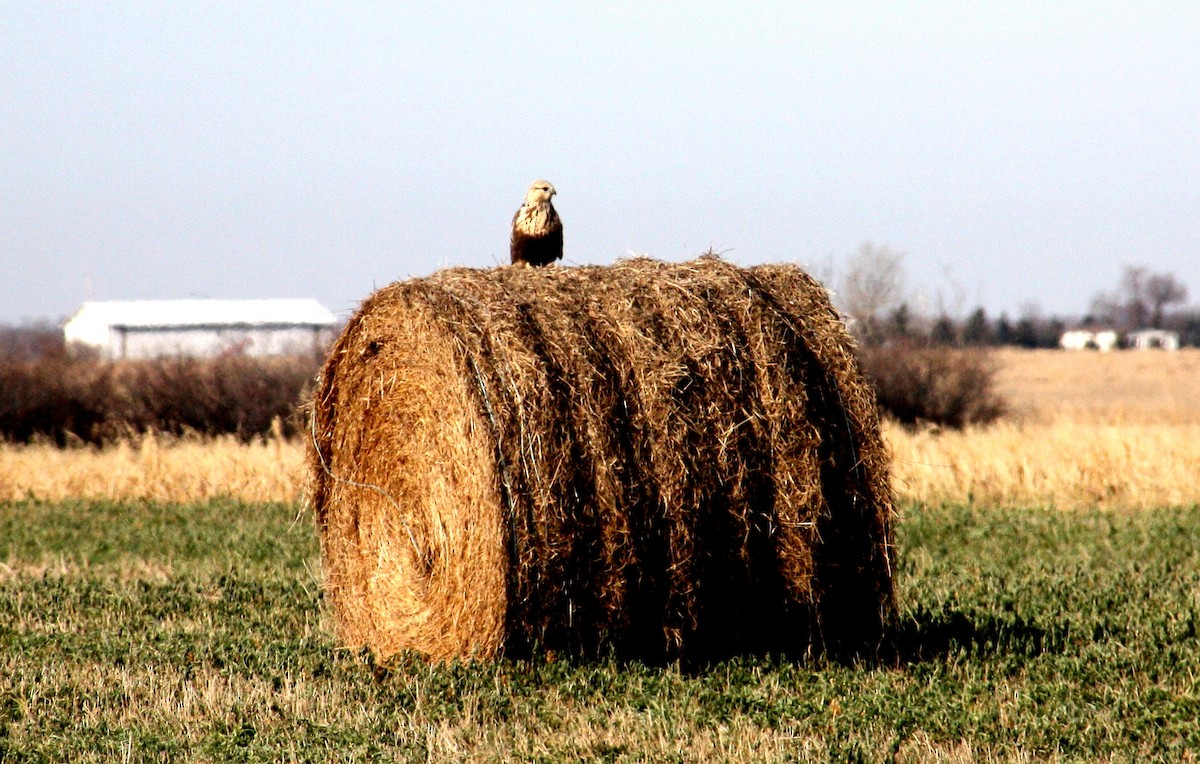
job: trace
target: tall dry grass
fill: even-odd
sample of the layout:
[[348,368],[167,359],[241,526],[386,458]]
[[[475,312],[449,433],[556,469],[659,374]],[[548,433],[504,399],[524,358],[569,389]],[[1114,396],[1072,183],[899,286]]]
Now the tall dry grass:
[[[894,484],[901,501],[972,502],[984,505],[1135,508],[1200,504],[1200,351],[1099,353],[1003,350],[997,354],[1000,370],[997,382],[1015,413],[998,424],[959,431],[909,431],[890,424],[885,430],[894,455]],[[50,445],[0,446],[0,500],[86,498],[189,501],[228,496],[251,502],[301,500],[306,479],[302,443],[276,436],[246,444],[231,438],[169,438],[148,436],[103,448],[58,449]]]
[[987,427],[945,432],[911,432],[889,426],[887,436],[894,453],[893,484],[902,503],[910,501],[1016,506],[1048,505],[1070,509],[1092,506],[1135,508],[1200,504],[1200,424],[1131,423],[1111,424],[1060,419],[1034,422],[1004,422]]
[[1039,504],[1073,508],[1088,506],[1140,508],[1200,503],[1200,350],[1101,353],[1005,349],[996,353],[998,390],[1010,403],[1011,415],[995,425],[958,431],[908,431],[892,426],[887,429],[894,456],[894,485],[901,500],[963,502],[1024,506]]
[[33,499],[53,501],[71,498],[123,500],[144,499],[171,502],[183,502],[228,497],[250,502],[299,501],[303,494],[305,476],[303,447],[299,441],[273,437],[245,443],[231,435],[209,438],[194,435],[178,439],[149,433],[101,448],[91,447],[57,448],[50,444],[0,445],[0,500]]
[[1120,351],[1112,352],[1002,349],[994,354],[998,369],[996,383],[998,391],[1010,401],[1013,416],[1019,421],[1044,423],[1063,420],[1110,425],[1137,424],[1187,425],[1200,423],[1200,349],[1189,348],[1177,352],[1157,351]]

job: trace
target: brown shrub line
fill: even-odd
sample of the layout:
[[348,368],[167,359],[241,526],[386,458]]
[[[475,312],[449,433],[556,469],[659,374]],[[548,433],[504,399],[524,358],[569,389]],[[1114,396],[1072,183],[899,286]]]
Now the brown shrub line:
[[273,426],[282,428],[284,436],[294,436],[304,428],[300,404],[308,395],[318,366],[316,359],[288,357],[258,359],[241,356],[228,356],[212,359],[176,358],[112,363],[62,357],[0,362],[0,439],[18,444],[45,440],[61,446],[74,442],[98,444],[148,432],[178,435],[197,433],[212,436],[229,434],[245,440],[270,434]]
[[[60,446],[72,443],[98,444],[150,432],[178,435],[197,433],[212,436],[231,434],[244,440],[270,433],[274,419],[281,421],[285,435],[292,438],[305,428],[298,404],[308,398],[319,362],[309,358],[256,359],[237,355],[211,359],[177,358],[111,363],[60,356],[0,361],[0,439],[14,443],[48,441]],[[952,428],[989,423],[1006,412],[1006,404],[994,387],[995,366],[984,351],[889,346],[862,348],[859,354],[865,375],[875,388],[882,413],[906,425],[925,423]]]
[[886,416],[905,426],[932,426],[955,429],[995,422],[1008,411],[1008,404],[997,388],[996,377],[999,368],[989,350],[973,348],[969,349],[894,344],[859,348],[859,354],[864,373],[876,391],[879,406]]

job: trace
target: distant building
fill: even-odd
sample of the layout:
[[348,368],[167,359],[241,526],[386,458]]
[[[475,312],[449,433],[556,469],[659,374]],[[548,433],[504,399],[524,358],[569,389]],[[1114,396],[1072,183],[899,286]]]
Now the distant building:
[[322,351],[333,338],[337,324],[336,317],[316,301],[307,299],[221,300],[190,299],[184,300],[85,302],[62,328],[68,348],[90,348],[109,360],[179,356],[210,357],[231,353],[259,356],[309,354]]
[[1119,336],[1116,331],[1108,330],[1097,331],[1081,330],[1071,330],[1063,333],[1060,339],[1060,347],[1071,350],[1097,349],[1105,353],[1119,347]]
[[1111,330],[1096,332],[1094,336],[1094,342],[1098,350],[1105,352],[1111,351],[1119,347],[1120,338],[1118,332]]
[[1060,338],[1060,347],[1069,350],[1082,350],[1087,349],[1091,346],[1094,347],[1094,333],[1083,330],[1074,330],[1064,332]]
[[1172,351],[1178,350],[1180,346],[1180,338],[1178,332],[1161,330],[1141,330],[1126,334],[1126,343],[1128,347],[1141,350],[1156,349],[1162,349]]

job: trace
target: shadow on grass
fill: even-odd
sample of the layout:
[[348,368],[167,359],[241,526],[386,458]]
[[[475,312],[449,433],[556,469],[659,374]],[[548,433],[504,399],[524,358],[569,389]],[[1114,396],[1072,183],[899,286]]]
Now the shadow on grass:
[[801,663],[813,661],[845,665],[859,665],[897,668],[918,663],[942,661],[954,657],[976,657],[1029,659],[1051,652],[1061,652],[1070,644],[1070,627],[1066,622],[1048,628],[1014,612],[965,612],[954,609],[929,610],[923,607],[901,614],[868,644],[848,638],[840,643],[817,646],[816,642],[801,650],[767,651],[750,649],[684,659],[680,663],[687,672],[703,672],[722,662],[742,658]]
[[1069,644],[1070,628],[1067,622],[1049,625],[1032,620],[1014,611],[963,610],[944,606],[933,609],[922,607],[902,612],[880,629],[873,624],[859,632],[845,631],[834,634],[811,632],[790,650],[776,643],[769,647],[747,644],[721,651],[683,658],[683,664],[701,670],[714,663],[741,658],[780,660],[786,662],[823,661],[838,664],[900,667],[917,663],[939,661],[954,657],[1009,657],[1025,659],[1065,649]]
[[1048,629],[1015,613],[974,613],[969,615],[958,610],[940,610],[935,612],[920,608],[913,612],[902,614],[886,632],[873,661],[885,665],[902,665],[943,659],[952,655],[1005,655],[1029,658],[1065,648],[1069,640],[1069,627],[1066,623]]
[[[1070,628],[1067,623],[1047,629],[1015,613],[967,613],[951,609],[930,610],[922,607],[902,614],[871,644],[847,642],[819,647],[815,641],[806,641],[807,646],[790,650],[749,645],[736,649],[729,645],[718,651],[690,652],[671,657],[623,652],[610,648],[590,655],[533,647],[518,654],[507,654],[504,659],[519,665],[547,665],[556,663],[573,668],[610,664],[627,668],[658,669],[675,666],[688,675],[704,675],[722,664],[744,660],[817,665],[830,664],[901,668],[908,665],[946,660],[953,657],[1032,658],[1051,652],[1060,652],[1069,645]],[[416,654],[405,653],[378,664],[366,648],[359,657],[369,668],[376,680],[385,681],[396,674],[407,675],[417,666],[429,668],[431,664]]]

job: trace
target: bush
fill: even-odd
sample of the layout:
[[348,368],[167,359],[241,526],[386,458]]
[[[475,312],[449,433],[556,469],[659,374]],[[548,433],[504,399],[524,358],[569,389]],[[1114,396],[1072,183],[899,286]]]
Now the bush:
[[958,429],[968,425],[989,423],[1001,417],[1007,409],[1006,403],[995,389],[994,382],[996,367],[986,351],[977,349],[923,348],[901,345],[887,345],[859,349],[865,375],[875,388],[879,404],[883,413],[908,426],[927,424]]
[[104,422],[109,418],[114,391],[111,369],[98,364],[76,362],[60,357],[52,357],[36,361],[9,361],[0,363],[0,436],[9,441],[26,442],[44,437],[62,446],[74,436],[89,442],[98,439]]
[[316,362],[297,358],[255,359],[242,356],[228,356],[215,359],[171,358],[130,364],[125,371],[123,410],[117,421],[137,431],[152,430],[180,435],[190,431],[211,435],[230,433],[246,439],[270,432],[275,419],[282,421],[284,434],[291,437],[304,427],[298,404],[307,397],[316,371]]
[[98,361],[51,357],[33,361],[0,361],[0,438],[14,443],[48,439],[61,446],[74,439],[95,444],[124,434],[155,431],[181,435],[192,431],[208,435],[233,434],[246,440],[271,433],[276,418],[282,423],[282,434],[291,438],[304,428],[299,404],[308,398],[318,364],[316,359],[288,358],[253,359],[239,355],[212,359],[174,358],[113,364]]
[[[173,433],[234,434],[246,440],[271,433],[273,419],[281,420],[284,436],[293,437],[305,427],[299,404],[308,398],[319,363],[315,359],[230,356],[214,359],[173,358],[115,364],[50,356],[34,361],[0,361],[0,438],[14,443],[44,438],[62,446],[74,438],[93,444],[123,433],[154,431]],[[876,390],[881,410],[906,426],[927,423],[953,428],[995,421],[1007,408],[994,388],[995,368],[985,350],[922,348],[894,344],[860,349],[863,371]]]

